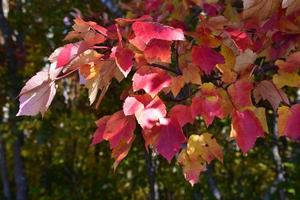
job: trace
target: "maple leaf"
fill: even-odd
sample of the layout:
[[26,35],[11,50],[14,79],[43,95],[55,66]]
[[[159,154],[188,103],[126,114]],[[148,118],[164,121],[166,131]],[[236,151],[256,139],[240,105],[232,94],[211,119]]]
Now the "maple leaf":
[[190,107],[185,105],[176,105],[172,107],[168,114],[169,117],[172,118],[176,118],[178,121],[181,127],[183,127],[185,124],[190,123],[192,124],[194,120]]
[[176,29],[172,27],[164,25],[154,22],[145,22],[137,21],[132,24],[132,30],[134,31],[135,37],[134,39],[130,40],[131,43],[139,49],[143,51],[148,43],[153,39],[165,40],[170,41],[177,41],[175,40],[183,41],[185,38],[182,30],[177,28]]
[[136,118],[138,122],[143,129],[151,129],[158,121],[166,116],[166,108],[164,104],[161,99],[157,96],[156,97],[152,99],[149,95],[145,94],[146,95],[137,95],[129,97],[126,98],[124,103],[123,106],[123,110],[126,116],[135,115]]
[[277,60],[275,63],[281,71],[289,73],[297,72],[300,68],[300,52],[296,52],[292,54],[287,57],[286,61],[281,60]]
[[238,145],[244,153],[247,153],[255,144],[257,137],[263,137],[264,135],[264,131],[262,126],[259,120],[255,115],[253,111],[249,110],[245,110],[243,111],[234,111],[232,115],[232,127],[230,136],[236,139]]
[[219,145],[213,135],[212,135],[208,133],[204,133],[200,135],[191,135],[189,138],[187,145],[187,153],[192,160],[196,159],[197,161],[198,157],[202,157],[207,163],[210,163],[213,159],[217,158],[219,161],[223,162],[223,155],[221,147]]
[[231,83],[235,81],[237,77],[237,76],[236,72],[233,71],[234,65],[235,67],[236,58],[232,50],[228,47],[224,45],[222,45],[221,48],[221,53],[225,59],[225,64],[217,64],[217,68],[221,71],[222,75],[222,81],[225,83]]
[[118,47],[113,48],[112,52],[113,56],[111,57],[114,57],[116,61],[116,63],[118,67],[125,77],[128,75],[132,68],[133,64],[134,53],[129,49],[118,46]]
[[134,134],[130,139],[126,141],[122,139],[118,145],[112,151],[112,156],[115,160],[114,164],[113,165],[114,170],[116,170],[117,167],[122,160],[128,155],[129,151],[131,148],[133,142],[135,138]]
[[290,138],[295,140],[299,140],[300,138],[300,104],[295,104],[290,108],[286,106],[279,107],[278,112],[278,127],[279,135],[282,136],[286,136]]
[[112,149],[116,147],[120,144],[121,140],[124,140],[125,142],[129,142],[133,136],[133,133],[136,127],[136,123],[134,117],[135,116],[125,116],[123,112],[124,111],[118,111],[111,116],[106,123],[105,130],[103,134],[103,139],[109,141],[110,145],[111,150]]
[[248,35],[247,34],[247,33],[242,31],[238,29],[228,28],[227,30],[226,28],[226,33],[228,33],[230,37],[234,42],[238,48],[242,51],[244,51],[248,48],[252,46],[252,41]]
[[203,117],[206,124],[208,126],[212,123],[215,117],[217,117],[221,118],[224,116],[222,110],[222,108],[220,102],[220,96],[217,91],[215,87],[212,83],[205,83],[201,86],[201,90],[200,95],[193,98],[192,101],[191,109],[193,117],[195,117],[199,115]]
[[236,57],[236,62],[234,66],[234,70],[239,73],[244,71],[250,67],[253,64],[257,57],[256,53],[255,53],[251,50],[250,49],[246,49],[245,51]]
[[285,86],[294,87],[300,87],[300,76],[296,73],[290,73],[284,72],[280,70],[279,69],[278,74],[273,75],[273,83],[279,88],[281,88]]
[[286,13],[286,15],[289,15],[294,12],[298,10],[300,10],[300,2],[297,0],[283,0],[282,3],[282,8],[287,8]]
[[233,103],[236,108],[240,109],[244,107],[250,106],[252,105],[251,96],[251,92],[253,88],[253,85],[248,80],[244,78],[245,79],[240,79],[233,84],[229,86],[228,91],[229,94]]
[[278,110],[277,109],[279,105],[281,101],[282,102],[286,104],[289,104],[289,101],[287,96],[282,90],[277,88],[272,82],[267,80],[263,80],[256,86],[253,93],[255,98],[256,102],[258,102],[262,99],[264,100],[268,100],[272,106],[274,110]]
[[144,52],[145,57],[149,64],[150,63],[171,63],[171,42],[169,41],[153,39],[147,44],[145,49]]
[[171,91],[172,92],[174,97],[176,97],[184,86],[185,85],[185,81],[184,76],[175,76],[177,77],[172,77],[171,79],[171,83],[170,87]]
[[264,20],[269,17],[277,10],[280,5],[280,0],[243,0],[243,8],[244,6],[243,14],[243,18],[245,19],[252,18],[256,18],[260,20]]
[[185,149],[181,151],[178,157],[178,163],[182,166],[183,170],[183,173],[185,178],[192,186],[199,181],[199,179],[200,173],[206,170],[206,162],[200,157],[196,160],[191,160],[188,155],[186,149]]
[[211,74],[217,64],[224,64],[225,62],[224,58],[222,55],[210,48],[205,46],[194,46],[192,50],[192,62],[196,65],[206,74]]
[[95,145],[102,142],[104,139],[103,137],[105,130],[107,122],[110,118],[110,116],[103,116],[103,117],[96,121],[97,128],[94,134],[93,135],[92,141],[92,145]]
[[171,79],[169,75],[163,70],[157,69],[152,69],[146,66],[145,67],[139,68],[139,69],[134,75],[132,79],[133,83],[133,91],[137,91],[141,89],[142,89],[147,93],[153,97],[157,95],[163,88],[165,88],[169,87],[171,83]]
[[48,72],[42,71],[40,72],[39,72],[26,83],[19,95],[19,99],[20,103],[19,110],[17,114],[17,116],[27,115],[28,116],[33,116],[38,114],[39,113],[44,114],[50,105],[55,95],[56,91],[55,83],[52,81],[48,79]]
[[190,83],[198,85],[201,85],[202,83],[200,73],[200,69],[198,67],[191,65],[187,66],[189,67],[185,67],[182,71],[185,82],[186,83]]
[[83,42],[78,42],[76,43],[72,43],[68,44],[58,50],[60,51],[57,56],[57,68],[60,67],[66,66],[68,64],[77,56],[85,51],[89,48],[89,45],[87,43]]
[[170,162],[176,153],[180,150],[181,146],[185,141],[186,139],[184,134],[179,123],[176,118],[163,118],[165,119],[160,119],[160,124],[157,126],[153,128],[152,132],[158,134],[157,138],[154,144],[153,145],[156,150],[160,154]]
[[223,162],[223,154],[221,148],[214,137],[208,133],[204,133],[200,135],[191,135],[188,140],[187,147],[181,151],[178,157],[178,162],[183,168],[183,172],[186,180],[189,181],[192,186],[199,181],[199,176],[201,172],[206,170],[206,164],[211,162],[212,160],[216,158],[222,162]]
[[135,127],[136,129],[136,124],[135,120],[133,116],[125,116],[123,111],[119,111],[110,116],[105,116],[96,121],[97,129],[93,136],[92,145],[95,145],[105,140],[109,141],[110,147],[112,150],[112,156],[115,160],[113,165],[114,171],[118,165],[127,155],[135,138],[134,133]]
[[76,23],[72,26],[74,30],[70,32],[66,35],[65,40],[82,39],[87,43],[90,45],[93,45],[99,43],[103,43],[108,35],[108,30],[105,28],[92,21],[89,21],[87,22],[83,20],[79,17],[78,17],[74,19],[74,23]]

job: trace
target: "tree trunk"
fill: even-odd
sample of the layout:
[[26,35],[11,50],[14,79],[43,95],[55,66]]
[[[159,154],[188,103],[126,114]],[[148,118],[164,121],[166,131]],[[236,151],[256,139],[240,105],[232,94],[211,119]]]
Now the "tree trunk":
[[[16,58],[16,51],[24,49],[23,44],[23,38],[20,32],[17,31],[17,35],[15,35],[18,41],[14,42],[12,38],[13,32],[9,25],[7,20],[4,15],[3,6],[3,2],[4,1],[0,0],[0,29],[2,33],[4,40],[4,45],[6,52],[6,59],[8,75],[6,78],[8,78],[8,83],[10,90],[8,91],[9,97],[9,101],[12,101],[10,109],[9,121],[10,129],[16,138],[16,139],[13,145],[14,169],[14,174],[16,186],[16,200],[28,200],[28,188],[23,161],[21,154],[21,148],[23,141],[24,133],[17,129],[17,124],[18,120],[16,117],[16,111],[17,111],[15,99],[16,98],[20,88],[21,80],[18,76],[17,69],[23,66],[24,64],[23,60]],[[17,3],[21,5],[19,1]],[[18,7],[20,10],[20,6]]]
[[1,174],[3,189],[4,199],[9,200],[11,200],[11,193],[10,189],[8,173],[6,157],[5,144],[1,139],[0,142],[0,166]]

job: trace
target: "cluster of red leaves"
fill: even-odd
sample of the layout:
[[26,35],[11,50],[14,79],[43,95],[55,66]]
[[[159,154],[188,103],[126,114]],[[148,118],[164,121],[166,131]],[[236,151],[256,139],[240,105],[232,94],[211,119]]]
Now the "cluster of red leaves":
[[[300,139],[300,104],[295,104],[290,107],[290,101],[284,91],[288,87],[300,87],[300,78],[299,74],[300,62],[299,42],[300,38],[300,4],[298,0],[243,0],[243,12],[238,11],[234,5],[205,0],[175,1],[148,0],[135,2],[125,8],[141,17],[137,18],[118,18],[111,26],[103,27],[91,21],[87,22],[80,18],[74,20],[73,30],[66,36],[66,40],[78,40],[57,49],[50,57],[51,66],[46,70],[38,73],[26,83],[20,94],[20,107],[18,115],[34,115],[45,112],[53,100],[56,90],[55,82],[74,72],[78,72],[82,83],[88,88],[90,103],[99,106],[113,78],[119,81],[132,76],[132,87],[123,92],[123,108],[110,116],[104,116],[96,122],[98,128],[93,137],[92,144],[97,144],[105,140],[109,142],[116,168],[119,163],[128,153],[135,138],[134,132],[137,126],[141,128],[146,148],[151,147],[170,162],[175,155],[180,152],[178,160],[182,166],[186,179],[192,184],[198,181],[199,173],[205,169],[205,165],[215,159],[223,160],[221,148],[211,134],[192,135],[187,139],[182,127],[202,118],[207,126],[211,126],[215,118],[223,119],[229,117],[232,123],[230,136],[235,139],[241,150],[246,153],[254,146],[257,138],[262,137],[268,130],[266,119],[266,108],[278,113],[279,134],[296,140]],[[184,21],[195,7],[203,10],[195,15],[198,20],[196,28],[192,28]],[[164,96],[176,101],[181,98],[181,104],[176,104],[168,110],[162,98]],[[186,92],[186,88],[193,92]]]

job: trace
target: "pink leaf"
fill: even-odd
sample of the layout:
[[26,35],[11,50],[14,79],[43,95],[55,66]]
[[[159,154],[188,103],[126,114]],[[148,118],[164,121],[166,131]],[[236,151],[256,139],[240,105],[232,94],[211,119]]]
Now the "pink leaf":
[[246,110],[244,111],[237,111],[233,112],[232,119],[232,124],[231,137],[237,138],[236,139],[237,143],[243,152],[243,153],[247,153],[255,144],[257,137],[263,137],[264,133],[263,128],[259,120],[251,110]]
[[173,107],[172,108],[169,112],[168,115],[170,118],[176,118],[178,121],[181,127],[183,127],[185,124],[190,123],[192,124],[194,120],[192,115],[191,108],[189,106],[183,105],[177,105]]
[[105,116],[100,119],[96,121],[97,129],[94,134],[93,137],[92,141],[92,145],[95,145],[103,141],[104,139],[103,137],[107,122],[109,120],[110,116]]
[[180,150],[181,146],[186,140],[185,136],[183,132],[179,123],[176,118],[166,118],[162,120],[161,119],[160,125],[154,128],[152,132],[157,133],[158,133],[158,137],[156,141],[155,142],[154,147],[158,152],[160,154],[170,162],[176,153]]
[[133,79],[133,90],[136,91],[142,89],[147,93],[153,97],[157,95],[163,88],[169,87],[171,83],[171,79],[169,75],[164,71],[159,69],[155,69],[151,70],[148,68],[140,68],[134,75],[132,81]]
[[57,61],[57,68],[60,67],[62,67],[68,64],[77,56],[89,48],[89,46],[87,43],[83,42],[79,42],[75,43],[72,43],[68,44],[61,48],[59,54],[58,52]]
[[134,114],[138,122],[143,129],[151,129],[160,119],[165,117],[166,115],[166,108],[164,104],[160,98],[156,96],[153,100],[149,95],[136,95],[131,97],[127,97],[123,105],[123,108],[125,115],[132,115]]
[[134,54],[132,51],[126,48],[120,47],[119,46],[116,48],[115,55],[116,63],[118,67],[125,77],[127,77],[127,76],[131,70],[132,69]]
[[141,50],[144,50],[145,46],[146,45],[153,39],[157,39],[170,41],[179,40],[183,41],[184,39],[184,35],[182,30],[177,28],[178,29],[172,28],[174,27],[167,26],[154,22],[145,22],[137,21],[133,23],[132,28],[136,37],[132,40],[130,42],[132,43]]
[[123,140],[128,143],[131,139],[134,131],[136,127],[136,123],[134,117],[132,116],[125,116],[123,112],[124,111],[118,111],[111,116],[107,122],[105,130],[103,134],[103,139],[108,140],[110,144],[110,148],[112,149],[116,147],[120,144],[121,140]]
[[46,111],[50,105],[55,95],[56,91],[55,83],[50,79],[49,78],[49,74],[45,71],[40,71],[42,72],[38,72],[35,76],[30,79],[22,89],[19,95],[20,106],[19,107],[19,111],[16,116],[28,115],[26,116],[32,116],[36,115],[40,112],[43,116]]

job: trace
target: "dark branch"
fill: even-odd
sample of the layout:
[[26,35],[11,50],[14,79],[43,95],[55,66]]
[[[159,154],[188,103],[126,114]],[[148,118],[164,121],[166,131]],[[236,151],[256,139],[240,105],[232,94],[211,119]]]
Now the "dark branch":
[[173,69],[163,65],[152,63],[154,64],[150,64],[150,66],[162,69],[173,73],[177,75],[181,75],[181,73],[178,73],[177,70]]

